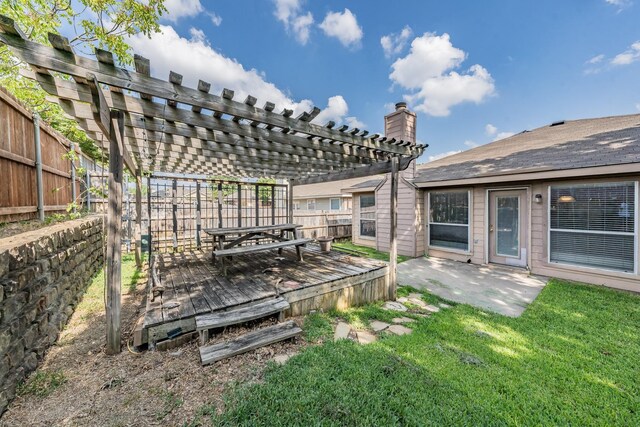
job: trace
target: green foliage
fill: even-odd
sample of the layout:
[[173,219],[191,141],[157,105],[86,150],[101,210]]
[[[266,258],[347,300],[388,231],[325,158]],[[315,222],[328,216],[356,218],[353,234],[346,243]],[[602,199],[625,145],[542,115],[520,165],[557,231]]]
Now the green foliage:
[[[219,175],[215,176],[211,176],[209,184],[211,184],[212,198],[215,202],[218,198],[219,193],[221,193],[223,199],[237,191],[237,185],[238,179],[234,177]],[[218,181],[224,181],[221,183]]]
[[[78,53],[90,53],[95,46],[113,52],[120,64],[131,64],[133,60],[130,47],[126,43],[126,37],[138,34],[149,36],[159,31],[158,19],[166,10],[163,0],[138,1],[134,0],[80,0],[76,1],[62,0],[1,0],[0,5],[0,14],[12,18],[29,39],[44,44],[49,44],[47,36],[48,32],[57,33],[62,26],[71,26],[75,35],[69,42]],[[65,117],[61,108],[56,104],[46,101],[46,94],[36,83],[19,75],[20,69],[26,66],[11,54],[5,46],[0,46],[0,85],[4,86],[29,108],[40,115],[44,120],[70,140],[78,143],[85,154],[95,159],[99,157],[100,151],[79,127],[76,122]]]
[[[352,254],[356,254],[373,259],[385,261],[389,262],[389,253],[379,251],[369,247],[364,246],[356,245],[350,242],[337,242],[332,244],[332,248],[339,251],[341,250],[348,253]],[[400,263],[412,258],[407,256],[401,255],[397,255],[397,262]]]
[[[225,412],[216,415],[214,407],[199,413],[210,413],[211,425],[226,426],[314,425],[333,426],[503,425],[640,425],[640,369],[637,361],[640,357],[640,297],[634,294],[553,279],[520,318],[505,317],[460,304],[412,323],[413,333],[403,336],[384,335],[375,344],[361,345],[345,340],[309,347],[283,365],[267,371],[262,383],[240,386],[225,395]],[[337,314],[352,321],[367,322],[377,309],[375,305]]]
[[[260,186],[258,191],[260,200],[264,204],[270,203],[273,191],[273,187],[269,185],[270,186]],[[260,178],[257,182],[261,184],[275,184],[276,180],[272,178]]]
[[38,397],[45,397],[51,394],[59,387],[64,384],[67,380],[63,372],[58,370],[52,371],[39,370],[34,374],[24,383],[18,386],[17,393],[20,396],[32,395]]

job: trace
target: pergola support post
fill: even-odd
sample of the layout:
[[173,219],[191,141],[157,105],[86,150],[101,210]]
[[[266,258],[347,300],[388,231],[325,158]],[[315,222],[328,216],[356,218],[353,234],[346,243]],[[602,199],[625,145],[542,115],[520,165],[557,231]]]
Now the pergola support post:
[[116,354],[121,352],[121,237],[123,162],[123,158],[119,143],[122,139],[124,127],[124,114],[120,111],[112,110],[110,114],[109,162],[107,228],[106,269],[106,314],[107,332],[106,337],[107,343],[106,350],[107,354]]
[[389,271],[389,300],[395,300],[397,292],[397,210],[398,188],[398,169],[399,171],[398,157],[391,157],[390,190],[390,239],[389,254],[390,258]]
[[138,170],[135,177],[135,209],[136,213],[135,232],[135,259],[137,268],[140,269],[142,266],[142,255],[141,248],[142,244],[141,235],[142,206],[142,179],[141,172],[142,171]]

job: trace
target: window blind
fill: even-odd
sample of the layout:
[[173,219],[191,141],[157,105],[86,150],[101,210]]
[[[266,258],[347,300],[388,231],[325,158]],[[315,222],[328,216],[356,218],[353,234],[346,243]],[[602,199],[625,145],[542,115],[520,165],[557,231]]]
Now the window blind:
[[549,216],[550,224],[549,259],[553,262],[628,272],[635,272],[637,230],[635,222],[636,190],[634,182],[619,182],[615,183],[604,183],[550,186]]

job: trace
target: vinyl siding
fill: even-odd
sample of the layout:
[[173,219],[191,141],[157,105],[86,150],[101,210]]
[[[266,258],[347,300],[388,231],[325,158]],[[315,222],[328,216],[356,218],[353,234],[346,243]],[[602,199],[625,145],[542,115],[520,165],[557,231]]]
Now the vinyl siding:
[[[415,189],[399,179],[398,186],[397,240],[399,254],[413,257],[418,256],[416,240],[417,236],[416,223],[417,219],[416,214],[416,189]],[[378,250],[388,252],[390,241],[390,221],[389,217],[390,205],[390,178],[385,183],[376,193],[377,219],[376,244]]]

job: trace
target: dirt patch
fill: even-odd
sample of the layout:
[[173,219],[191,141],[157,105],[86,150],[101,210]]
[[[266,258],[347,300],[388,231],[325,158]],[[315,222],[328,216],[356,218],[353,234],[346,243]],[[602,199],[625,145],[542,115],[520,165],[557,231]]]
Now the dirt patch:
[[[16,397],[0,420],[0,426],[107,426],[184,425],[199,419],[199,425],[208,425],[208,416],[198,417],[198,410],[206,405],[218,411],[223,409],[223,392],[233,384],[261,381],[265,366],[277,355],[292,354],[307,345],[302,338],[273,345],[204,367],[200,363],[197,340],[167,352],[144,352],[138,355],[126,349],[119,355],[107,356],[104,352],[105,320],[103,310],[92,307],[87,308],[81,303],[54,347],[50,349],[37,372],[63,372],[64,382],[44,398],[31,393]],[[141,313],[145,278],[141,277],[137,287],[124,295],[122,308],[123,336],[130,341],[135,322]],[[221,335],[213,335],[211,341],[216,342],[261,326],[259,322],[242,327],[230,328]],[[297,324],[303,323],[298,317]]]

